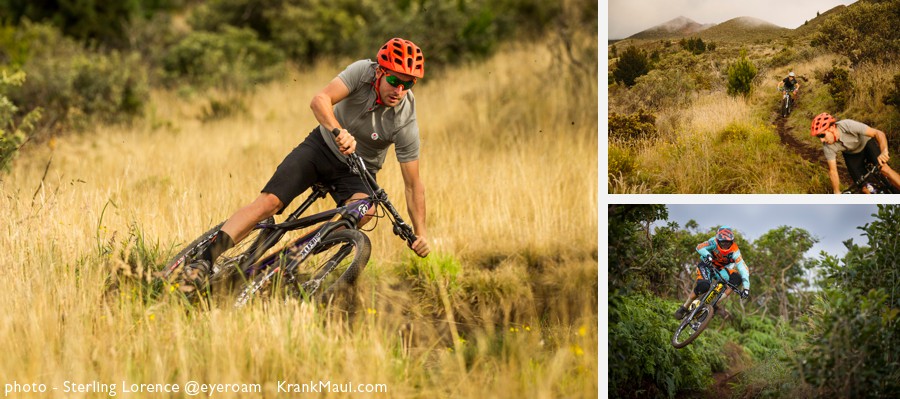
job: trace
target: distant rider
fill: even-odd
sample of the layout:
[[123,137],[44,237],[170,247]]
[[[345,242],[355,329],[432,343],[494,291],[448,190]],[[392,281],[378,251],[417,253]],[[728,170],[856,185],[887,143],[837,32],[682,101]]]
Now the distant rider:
[[831,115],[827,113],[821,113],[812,120],[811,127],[811,136],[819,138],[823,145],[824,154],[827,162],[834,194],[841,194],[836,158],[838,153],[842,154],[849,173],[854,182],[858,180],[866,173],[865,166],[866,159],[874,165],[880,165],[882,173],[894,187],[900,190],[900,175],[887,165],[890,158],[888,151],[888,145],[885,133],[858,121],[847,119],[838,121]]
[[795,74],[792,70],[786,78],[779,82],[778,87],[778,91],[788,91],[791,95],[792,99],[795,100],[796,98],[796,94],[800,88],[800,83],[795,79]]
[[[711,277],[700,265],[706,262],[711,263],[720,276],[735,286],[742,284],[744,289],[740,292],[741,298],[748,298],[750,292],[749,271],[741,255],[738,245],[734,241],[734,234],[731,228],[723,225],[719,227],[715,236],[704,242],[697,245],[696,250],[700,256],[701,260],[698,264],[696,275],[697,282],[687,301],[675,311],[674,317],[680,320],[687,314],[690,303],[709,289]],[[719,303],[727,298],[732,290],[729,286],[725,291]]]

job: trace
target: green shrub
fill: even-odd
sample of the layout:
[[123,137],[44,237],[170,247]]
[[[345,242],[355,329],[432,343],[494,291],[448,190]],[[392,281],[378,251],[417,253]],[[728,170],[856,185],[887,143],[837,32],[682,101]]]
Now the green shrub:
[[882,102],[886,105],[890,105],[895,107],[900,112],[900,74],[896,74],[893,79],[893,86],[889,90],[888,94],[882,98]]
[[96,0],[67,1],[63,0],[45,0],[39,2],[17,1],[0,1],[0,13],[9,23],[18,24],[25,20],[51,24],[67,36],[83,42],[91,41],[108,48],[127,48],[129,42],[126,33],[130,24],[136,20],[149,16],[156,12],[176,8],[183,0],[106,1]]
[[636,167],[636,163],[634,159],[634,154],[628,148],[624,148],[617,146],[610,145],[608,155],[608,173],[613,176],[623,175],[625,177],[635,172]]
[[718,134],[719,142],[734,142],[741,143],[747,140],[751,135],[753,133],[751,128],[741,123],[733,122],[727,126]]
[[742,50],[741,55],[741,59],[728,67],[728,79],[727,90],[728,94],[733,96],[737,95],[748,96],[752,89],[752,82],[757,74],[757,69],[747,57],[746,51]]
[[769,67],[776,68],[781,67],[789,64],[794,61],[796,56],[797,56],[797,52],[787,47],[785,47],[773,56],[769,63]]
[[608,124],[609,138],[619,140],[624,143],[633,143],[639,140],[655,139],[658,132],[655,125],[656,116],[642,109],[635,113],[626,115],[614,113],[610,114],[608,118]]
[[257,84],[271,80],[283,72],[284,54],[271,44],[260,41],[253,30],[246,28],[236,28],[229,26],[223,26],[220,32],[192,32],[172,47],[163,61],[165,73],[170,85],[183,80],[202,88],[215,87],[228,90],[246,90]]
[[848,70],[835,66],[832,70],[826,73],[823,78],[823,83],[828,84],[830,93],[835,105],[835,110],[832,112],[838,112],[843,111],[846,107],[850,97],[854,91],[854,86],[850,78]]
[[819,265],[825,277],[822,283],[823,289],[808,319],[810,329],[805,346],[800,354],[801,374],[806,381],[819,388],[828,397],[895,397],[900,390],[900,369],[896,366],[900,355],[900,294],[900,276],[897,272],[896,260],[900,257],[900,248],[897,244],[897,238],[900,233],[900,205],[879,205],[876,220],[861,227],[868,240],[868,246],[860,246],[848,241],[848,252],[841,261],[831,256],[824,258]]
[[644,51],[630,45],[622,54],[618,60],[613,71],[613,76],[617,82],[621,82],[628,87],[634,86],[635,82],[637,78],[646,74],[650,71],[649,59]]
[[670,342],[672,335],[677,327],[677,321],[670,315],[678,305],[652,296],[625,296],[611,295],[609,302],[609,387],[610,397],[674,397],[679,391],[705,389],[711,381],[711,372],[724,370],[726,365],[721,347],[725,344],[723,336],[710,329],[690,345],[682,349],[675,349]]
[[62,36],[58,30],[49,25],[27,23],[17,29],[14,37],[23,44],[22,68],[29,78],[22,86],[10,90],[7,95],[13,102],[27,109],[43,108],[48,128],[83,127],[92,122],[126,122],[141,114],[148,95],[146,73],[137,54],[125,54],[114,51],[103,53],[86,49],[73,40]]
[[635,85],[622,96],[622,103],[629,104],[633,108],[644,108],[654,111],[660,111],[667,108],[683,108],[689,105],[695,92],[698,88],[695,77],[690,74],[689,69],[676,68],[672,69],[654,69],[647,74],[638,78]]
[[222,100],[216,99],[209,99],[209,105],[202,109],[199,119],[204,122],[209,122],[219,120],[238,115],[244,115],[250,112],[241,97],[230,97]]
[[682,47],[684,49],[696,55],[701,54],[707,50],[707,46],[702,40],[701,38],[689,38],[687,39],[683,38],[679,43]]
[[0,171],[8,171],[12,161],[21,146],[28,138],[34,128],[34,124],[41,118],[41,110],[37,109],[27,112],[20,122],[16,124],[16,118],[19,108],[4,95],[6,87],[21,85],[25,80],[25,73],[21,72],[9,74],[4,70],[0,70]]
[[[402,0],[390,3],[373,0],[313,0],[301,2],[284,0],[212,0],[199,5],[189,18],[189,22],[196,31],[220,31],[224,25],[251,29],[257,33],[260,40],[284,49],[288,58],[299,63],[306,63],[324,56],[333,57],[367,55],[374,58],[376,51],[387,39],[398,36],[414,41],[423,49],[430,65],[436,66],[472,60],[490,54],[501,40],[511,37],[538,37],[549,27],[556,26],[555,22],[577,24],[596,27],[598,11],[597,3],[584,0],[569,2],[564,6],[556,2],[544,2],[537,0],[467,0],[450,2],[439,0]],[[574,20],[562,17],[566,13],[577,16]]]
[[813,45],[821,45],[829,50],[849,58],[854,65],[864,61],[888,61],[895,60],[900,51],[900,30],[896,29],[900,22],[900,0],[883,1],[859,2],[823,22],[812,42]]

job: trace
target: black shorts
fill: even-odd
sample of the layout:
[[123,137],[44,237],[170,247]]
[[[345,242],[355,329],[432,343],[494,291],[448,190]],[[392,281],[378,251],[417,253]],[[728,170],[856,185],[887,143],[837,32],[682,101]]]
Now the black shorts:
[[[307,137],[304,141],[290,152],[277,168],[275,172],[261,192],[275,194],[286,208],[292,200],[317,183],[322,183],[334,187],[333,191],[329,193],[337,204],[341,205],[355,193],[367,193],[371,194],[359,176],[352,173],[348,165],[330,151],[317,126]],[[282,213],[285,208],[281,208],[278,213]]]
[[878,158],[881,152],[880,148],[876,140],[874,138],[869,140],[861,152],[854,154],[849,154],[845,152],[842,152],[843,157],[849,173],[854,182],[861,178],[867,172],[865,164],[867,160],[874,165],[879,165]]

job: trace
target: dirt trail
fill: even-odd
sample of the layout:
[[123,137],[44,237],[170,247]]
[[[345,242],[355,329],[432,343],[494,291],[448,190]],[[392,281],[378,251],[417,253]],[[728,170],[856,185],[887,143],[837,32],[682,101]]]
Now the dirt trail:
[[740,379],[742,374],[750,366],[750,359],[741,346],[733,342],[728,341],[721,350],[726,357],[727,370],[713,373],[712,376],[714,382],[705,389],[701,391],[684,391],[675,396],[678,399],[725,399],[734,397],[736,393],[732,384],[736,384]]
[[[785,125],[786,119],[774,113],[776,130],[782,144],[791,149],[807,161],[821,165],[824,168],[822,172],[827,174],[827,163],[820,146],[813,147],[800,142],[792,133],[793,129]],[[842,182],[851,181],[850,176],[842,162],[838,162],[838,173]]]

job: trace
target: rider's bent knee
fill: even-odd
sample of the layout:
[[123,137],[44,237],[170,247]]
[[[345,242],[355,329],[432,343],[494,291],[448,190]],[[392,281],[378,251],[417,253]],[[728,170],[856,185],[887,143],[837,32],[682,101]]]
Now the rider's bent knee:
[[267,217],[274,215],[281,209],[284,207],[283,203],[281,201],[276,195],[269,193],[264,193],[255,201],[258,209]]
[[709,290],[710,286],[710,282],[708,280],[702,279],[704,280],[698,280],[696,286],[695,284],[694,293],[699,296],[703,294],[704,293]]

